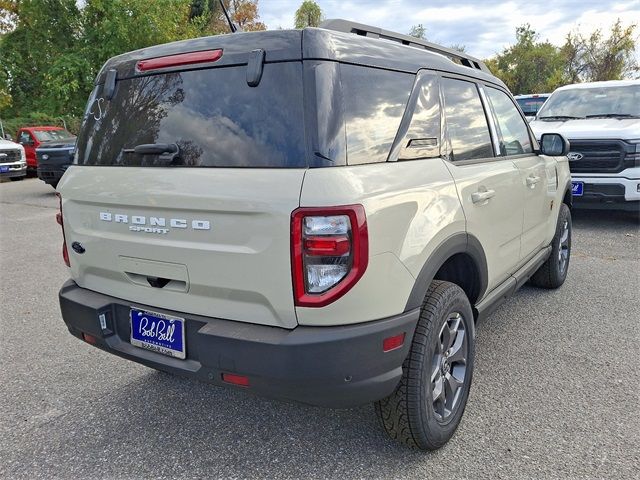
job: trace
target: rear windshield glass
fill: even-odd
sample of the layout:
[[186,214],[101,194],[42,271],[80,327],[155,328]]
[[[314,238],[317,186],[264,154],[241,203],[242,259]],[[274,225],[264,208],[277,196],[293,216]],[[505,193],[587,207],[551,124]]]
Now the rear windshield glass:
[[525,115],[531,116],[536,114],[540,108],[544,103],[548,97],[538,97],[534,98],[523,98],[515,99]]
[[[302,84],[302,66],[300,61],[265,65],[262,78],[258,87],[248,87],[246,79],[246,66],[209,69],[162,74],[119,80],[114,97],[109,102],[102,97],[102,88],[98,88],[90,100],[79,139],[76,158],[77,163],[87,165],[141,166],[232,167],[306,167],[303,127]],[[154,144],[161,149],[139,148],[136,153],[135,146]],[[162,153],[162,145],[168,146],[168,152]]]

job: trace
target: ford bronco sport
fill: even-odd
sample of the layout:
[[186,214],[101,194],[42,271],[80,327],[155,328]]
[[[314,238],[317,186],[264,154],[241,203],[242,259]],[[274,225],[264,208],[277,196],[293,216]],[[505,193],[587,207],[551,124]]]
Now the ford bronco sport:
[[64,256],[72,277],[59,292],[62,316],[72,334],[101,349],[154,368],[263,395],[321,406],[344,407],[374,402],[384,430],[393,437],[418,449],[438,449],[455,433],[467,402],[474,367],[475,323],[528,281],[545,288],[559,288],[567,274],[571,245],[571,198],[566,139],[547,133],[538,144],[507,88],[476,59],[417,39],[359,24],[334,19],[317,28],[211,36],[138,50],[109,60],[97,77],[78,139],[75,160],[58,185]]
[[573,182],[574,203],[577,208],[608,209],[623,210],[633,212],[640,218],[640,80],[596,82],[563,86],[556,90],[541,109],[531,127],[537,136],[547,132],[557,132],[565,135],[570,140],[571,150],[568,156]]

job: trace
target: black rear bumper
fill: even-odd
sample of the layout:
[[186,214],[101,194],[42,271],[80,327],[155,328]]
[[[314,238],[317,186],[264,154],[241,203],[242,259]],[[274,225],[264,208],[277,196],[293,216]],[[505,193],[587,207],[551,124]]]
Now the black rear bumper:
[[[395,389],[402,374],[402,364],[407,355],[419,315],[419,309],[390,318],[351,326],[323,327],[300,326],[291,330],[174,312],[121,300],[81,288],[71,280],[63,285],[59,295],[62,315],[70,332],[80,339],[84,332],[98,339],[95,346],[117,355],[157,369],[219,385],[230,386],[222,381],[222,373],[230,373],[247,376],[249,380],[249,387],[235,387],[269,397],[328,407],[347,407],[365,404],[385,397]],[[130,335],[129,312],[131,306],[185,318],[187,357],[184,361],[133,346],[129,341]],[[402,347],[385,353],[382,346],[384,339],[405,332],[405,341]],[[106,330],[100,327],[99,314],[106,315]]]

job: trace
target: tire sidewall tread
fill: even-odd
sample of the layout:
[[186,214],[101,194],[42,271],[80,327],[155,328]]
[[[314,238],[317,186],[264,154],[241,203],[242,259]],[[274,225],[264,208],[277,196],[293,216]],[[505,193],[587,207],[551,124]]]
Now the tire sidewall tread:
[[[391,437],[400,441],[411,447],[426,450],[434,450],[444,445],[455,432],[463,415],[470,389],[473,372],[475,335],[473,315],[470,304],[463,290],[453,283],[435,280],[432,283],[425,297],[409,354],[403,365],[403,376],[396,390],[388,397],[376,403],[376,411],[385,430]],[[469,349],[467,360],[467,369],[464,388],[458,409],[445,424],[438,422],[431,407],[431,384],[430,379],[432,347],[441,327],[448,317],[454,311],[461,313],[464,319]]]

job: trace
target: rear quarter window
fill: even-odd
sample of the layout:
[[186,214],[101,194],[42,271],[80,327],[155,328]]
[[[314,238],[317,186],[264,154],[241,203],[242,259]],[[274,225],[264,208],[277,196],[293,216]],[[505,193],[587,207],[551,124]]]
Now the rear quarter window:
[[344,99],[347,145],[347,163],[352,165],[382,162],[386,161],[398,130],[416,75],[364,67],[341,64],[341,73],[342,94]]
[[176,166],[193,167],[306,167],[302,94],[302,62],[265,64],[261,83],[256,87],[248,87],[246,79],[246,66],[228,67],[158,74],[118,80],[114,97],[109,102],[102,97],[99,86],[89,103],[79,138],[76,158],[78,164],[113,166],[167,166],[159,155],[143,155],[130,152],[137,146],[145,144],[178,144],[180,153]]

